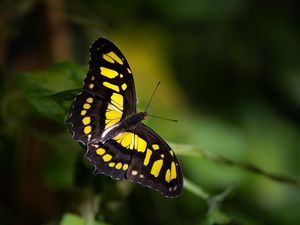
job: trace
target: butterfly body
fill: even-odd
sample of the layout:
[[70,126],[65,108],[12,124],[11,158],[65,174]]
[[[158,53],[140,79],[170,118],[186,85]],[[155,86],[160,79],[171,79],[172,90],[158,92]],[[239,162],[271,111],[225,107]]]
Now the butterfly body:
[[95,142],[100,142],[104,144],[105,143],[109,140],[126,131],[134,131],[139,123],[146,118],[147,114],[147,112],[138,112],[140,113],[133,114],[129,116],[122,121],[116,126],[112,127],[112,129],[108,129],[107,131],[102,133],[102,136],[100,140],[91,140],[90,143]]
[[179,195],[182,189],[183,183],[181,168],[172,149],[160,136],[142,122],[147,117],[147,112],[136,112],[136,97],[133,76],[130,68],[125,58],[121,52],[116,46],[106,39],[100,38],[91,45],[90,52],[91,59],[87,76],[84,82],[83,92],[78,95],[73,102],[71,115],[65,122],[72,125],[73,138],[87,146],[86,156],[91,162],[95,168],[94,174],[104,174],[110,176],[115,179],[127,179],[145,186],[153,188],[159,191],[168,197],[174,197]]

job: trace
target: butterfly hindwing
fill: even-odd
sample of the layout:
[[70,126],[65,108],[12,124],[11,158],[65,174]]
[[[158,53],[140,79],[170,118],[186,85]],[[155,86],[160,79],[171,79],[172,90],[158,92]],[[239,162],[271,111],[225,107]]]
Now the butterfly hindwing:
[[169,197],[174,197],[180,194],[183,185],[181,168],[172,149],[170,147],[163,139],[150,128],[143,124],[140,124],[132,130],[125,131],[103,144],[100,142],[96,144],[92,144],[88,145],[86,156],[95,167],[94,174],[104,174],[110,176],[115,179],[128,179],[132,181],[155,189]]
[[155,189],[161,192],[168,197],[175,197],[181,192],[183,183],[181,168],[173,151],[167,143],[157,134],[150,128],[143,124],[139,124],[130,131],[126,131],[113,138],[116,142],[120,144],[119,148],[121,149],[125,148],[131,152],[131,159],[127,173],[127,179]]
[[91,162],[95,166],[94,174],[104,174],[110,176],[115,179],[126,179],[126,175],[130,162],[131,158],[131,154],[126,153],[125,149],[121,150],[120,145],[113,141],[108,141],[107,143],[103,144],[100,142],[96,144],[90,144],[87,149],[86,156]]

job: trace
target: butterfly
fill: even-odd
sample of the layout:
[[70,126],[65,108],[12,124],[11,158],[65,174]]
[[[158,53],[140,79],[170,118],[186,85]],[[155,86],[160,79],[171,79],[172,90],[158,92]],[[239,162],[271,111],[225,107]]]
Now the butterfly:
[[132,72],[125,58],[119,49],[111,42],[103,38],[99,38],[90,46],[90,55],[89,70],[84,81],[83,91],[74,99],[70,115],[66,122],[71,125],[71,129],[74,139],[84,144],[87,148],[85,156],[94,165],[95,169],[93,174],[104,174],[118,180],[126,179],[157,190],[167,197],[176,197],[181,193],[183,185],[183,179],[180,165],[173,151],[167,143],[156,133],[142,122],[147,116],[147,112],[137,112],[136,105],[137,102],[134,81]]

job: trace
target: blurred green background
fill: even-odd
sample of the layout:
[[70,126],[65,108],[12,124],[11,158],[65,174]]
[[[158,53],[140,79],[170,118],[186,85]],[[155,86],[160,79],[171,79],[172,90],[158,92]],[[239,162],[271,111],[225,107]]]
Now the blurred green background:
[[[219,1],[203,0],[129,1],[29,0],[25,1],[3,0],[0,4],[0,128],[0,224],[26,225],[39,224],[59,224],[63,225],[102,224],[121,225],[134,224],[193,224],[204,225],[213,224],[290,225],[299,224],[300,218],[300,100],[300,22],[299,5],[291,1],[253,1],[237,0]],[[154,191],[126,181],[115,181],[105,176],[92,176],[92,167],[84,157],[84,148],[74,141],[64,123],[74,96],[79,92],[86,73],[89,59],[89,45],[99,37],[105,37],[115,43],[125,55],[134,73],[139,109],[143,110],[157,82],[163,81],[150,108],[151,114],[178,119],[179,124],[150,118],[145,122],[170,143],[180,160],[186,180],[182,195],[175,199],[168,199]]]

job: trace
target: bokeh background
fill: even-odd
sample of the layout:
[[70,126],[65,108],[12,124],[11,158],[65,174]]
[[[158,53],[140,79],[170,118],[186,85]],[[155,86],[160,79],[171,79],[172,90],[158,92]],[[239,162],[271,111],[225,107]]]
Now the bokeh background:
[[[237,0],[219,1],[203,0],[129,1],[29,0],[25,1],[1,0],[0,5],[0,128],[0,224],[26,225],[39,224],[58,224],[65,225],[98,224],[124,225],[131,224],[200,224],[297,225],[300,220],[300,95],[300,22],[299,5],[293,1],[255,1]],[[163,81],[149,110],[152,114],[180,120],[176,123],[150,118],[145,122],[170,143],[181,162],[186,182],[182,195],[175,199],[168,199],[154,191],[126,181],[118,182],[104,176],[92,176],[92,167],[84,157],[84,147],[73,141],[64,121],[67,117],[73,97],[79,92],[86,73],[89,59],[89,45],[99,37],[105,37],[114,42],[125,55],[134,73],[139,109],[143,110],[157,82]]]

